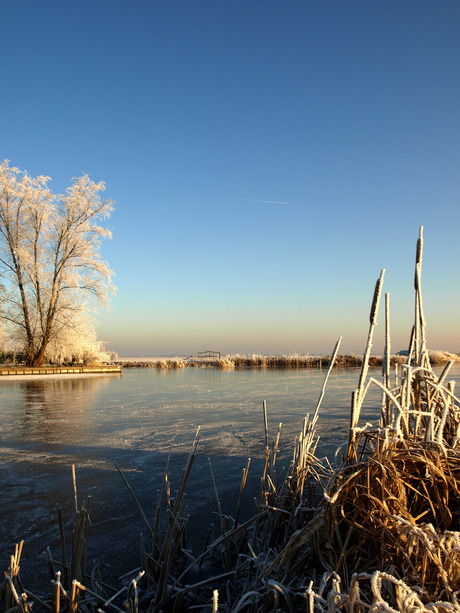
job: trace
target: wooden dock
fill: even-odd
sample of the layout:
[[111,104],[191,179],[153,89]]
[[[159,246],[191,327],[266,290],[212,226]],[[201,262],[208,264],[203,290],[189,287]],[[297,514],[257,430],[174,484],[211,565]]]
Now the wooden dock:
[[69,374],[98,374],[121,373],[121,366],[108,366],[102,365],[100,366],[71,366],[53,367],[49,366],[43,367],[25,367],[21,366],[15,367],[0,367],[0,376],[14,375],[18,376],[25,375],[46,375]]

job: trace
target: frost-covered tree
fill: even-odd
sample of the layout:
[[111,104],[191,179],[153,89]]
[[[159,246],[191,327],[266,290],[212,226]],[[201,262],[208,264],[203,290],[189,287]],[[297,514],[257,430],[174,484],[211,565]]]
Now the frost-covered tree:
[[72,328],[83,313],[107,304],[114,287],[111,280],[113,274],[106,262],[102,260],[99,251],[102,239],[111,237],[110,231],[101,225],[101,221],[109,216],[113,209],[111,201],[103,200],[99,194],[106,188],[103,183],[94,183],[87,175],[74,179],[65,194],[54,195],[48,187],[49,177],[41,176],[34,178],[3,161],[0,165],[0,316],[10,331],[13,338],[23,343],[27,365],[38,366],[43,363],[49,343],[53,340],[57,341],[63,330]]
[[88,312],[83,310],[81,313],[76,315],[70,325],[57,327],[54,334],[47,347],[46,354],[49,359],[54,363],[62,364],[64,362],[105,362],[110,361],[110,355],[105,349],[102,342],[97,340],[95,322]]

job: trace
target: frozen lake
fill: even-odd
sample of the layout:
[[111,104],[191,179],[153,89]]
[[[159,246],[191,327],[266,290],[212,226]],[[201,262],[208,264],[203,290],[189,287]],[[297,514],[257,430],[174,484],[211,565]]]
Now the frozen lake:
[[[215,519],[216,506],[207,458],[211,459],[224,513],[233,515],[242,472],[248,457],[252,458],[245,496],[245,514],[253,514],[253,497],[257,495],[265,446],[262,403],[266,399],[270,442],[275,436],[282,421],[279,467],[288,465],[296,438],[306,414],[314,411],[326,371],[317,369],[228,371],[200,368],[170,369],[124,369],[121,375],[64,376],[29,380],[0,380],[1,428],[0,466],[1,492],[0,563],[5,571],[16,541],[25,540],[21,572],[31,590],[46,576],[46,566],[40,554],[48,544],[57,556],[58,534],[55,510],[56,502],[62,506],[65,518],[70,520],[73,501],[71,465],[76,465],[79,502],[89,495],[93,498],[87,559],[99,558],[103,578],[110,579],[138,565],[139,532],[146,532],[138,511],[114,464],[118,464],[138,496],[146,513],[153,518],[156,493],[161,486],[168,454],[171,450],[170,481],[174,492],[199,425],[201,429],[197,457],[187,491],[191,519],[190,530],[197,543],[204,539],[209,525]],[[320,436],[319,454],[331,455],[347,435],[351,391],[357,387],[360,369],[336,369],[331,374],[321,409],[318,432]],[[376,391],[369,395],[362,414],[362,421],[377,422],[380,398]],[[460,380],[460,367],[457,363],[449,379]]]

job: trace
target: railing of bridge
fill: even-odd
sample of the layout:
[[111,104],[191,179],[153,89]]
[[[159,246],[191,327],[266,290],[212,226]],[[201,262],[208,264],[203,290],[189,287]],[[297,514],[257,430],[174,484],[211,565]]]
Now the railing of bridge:
[[221,358],[221,352],[216,351],[212,350],[204,350],[206,351],[202,351],[198,352],[198,359],[209,359],[220,360]]

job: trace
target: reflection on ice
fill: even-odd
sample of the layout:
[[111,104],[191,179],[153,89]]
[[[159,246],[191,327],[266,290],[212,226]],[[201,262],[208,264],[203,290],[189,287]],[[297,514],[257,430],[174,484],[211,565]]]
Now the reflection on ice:
[[86,425],[91,419],[89,415],[97,399],[97,395],[103,386],[109,384],[109,377],[73,377],[67,380],[65,376],[50,380],[42,378],[25,381],[21,387],[24,395],[24,410],[22,420],[18,417],[18,431],[22,440],[66,445],[77,444],[89,435]]

